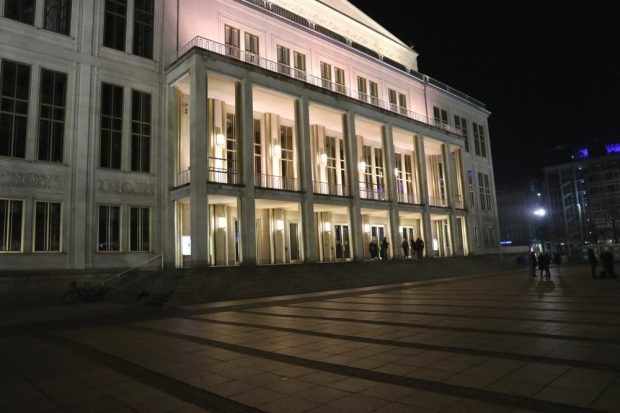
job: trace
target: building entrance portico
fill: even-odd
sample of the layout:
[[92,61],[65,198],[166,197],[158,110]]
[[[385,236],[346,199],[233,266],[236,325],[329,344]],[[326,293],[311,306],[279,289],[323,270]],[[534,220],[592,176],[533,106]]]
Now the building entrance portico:
[[353,254],[351,240],[351,231],[349,213],[349,208],[345,206],[315,204],[314,209],[316,230],[317,238],[316,236],[317,260],[320,262],[349,261],[353,258]]

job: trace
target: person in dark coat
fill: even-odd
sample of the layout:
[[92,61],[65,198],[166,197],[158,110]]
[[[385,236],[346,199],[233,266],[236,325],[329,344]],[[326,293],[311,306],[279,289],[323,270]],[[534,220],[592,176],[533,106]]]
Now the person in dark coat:
[[371,259],[375,259],[378,257],[379,253],[379,251],[377,243],[376,238],[373,237],[369,245],[369,251]]
[[592,278],[596,278],[597,276],[596,272],[598,264],[598,260],[592,248],[588,248],[588,254],[587,252],[589,262],[591,267]]
[[613,256],[610,250],[608,249],[607,249],[600,253],[600,259],[602,263],[604,269],[606,273],[608,278],[615,278],[614,265],[614,261]]
[[407,258],[409,257],[409,244],[406,238],[404,238],[401,245],[403,252],[404,257]]
[[388,259],[388,252],[389,242],[388,242],[386,237],[385,236],[381,242],[381,243],[380,251],[381,259],[386,260]]
[[546,277],[550,278],[550,271],[549,267],[551,262],[551,258],[548,252],[544,251],[539,254],[538,259],[538,263],[540,272],[540,276],[542,279],[543,275],[543,270],[544,272]]
[[417,238],[415,242],[416,244],[417,254],[419,258],[422,258],[423,254],[424,246],[424,242],[421,238]]

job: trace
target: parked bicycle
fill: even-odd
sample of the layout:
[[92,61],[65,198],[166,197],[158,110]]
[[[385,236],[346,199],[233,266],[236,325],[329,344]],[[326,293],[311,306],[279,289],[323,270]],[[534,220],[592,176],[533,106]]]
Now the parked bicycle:
[[70,290],[64,294],[63,299],[64,304],[73,304],[79,302],[92,302],[102,296],[103,290],[99,287],[90,285],[88,282],[82,285],[78,285],[76,281],[72,281]]

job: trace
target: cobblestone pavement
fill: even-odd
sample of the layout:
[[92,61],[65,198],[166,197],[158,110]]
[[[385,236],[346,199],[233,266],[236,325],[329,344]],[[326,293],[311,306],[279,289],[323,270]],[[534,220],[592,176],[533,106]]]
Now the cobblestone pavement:
[[157,412],[246,411],[287,412],[516,412],[539,411],[562,412],[593,411],[620,412],[620,280],[590,279],[584,267],[572,267],[543,280],[518,272],[399,284],[289,296],[193,305],[171,309],[119,313],[115,316],[6,326],[0,332],[0,412]]

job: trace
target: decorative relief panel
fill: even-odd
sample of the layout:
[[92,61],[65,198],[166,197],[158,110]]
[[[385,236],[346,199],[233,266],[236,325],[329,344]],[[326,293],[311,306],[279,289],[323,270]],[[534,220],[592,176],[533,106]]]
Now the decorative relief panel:
[[129,195],[146,196],[154,194],[154,185],[149,183],[133,182],[120,181],[105,179],[97,179],[97,187],[100,193],[120,194]]
[[20,172],[4,169],[0,169],[0,187],[32,188],[50,190],[64,190],[66,181],[65,178],[59,175],[28,172]]

